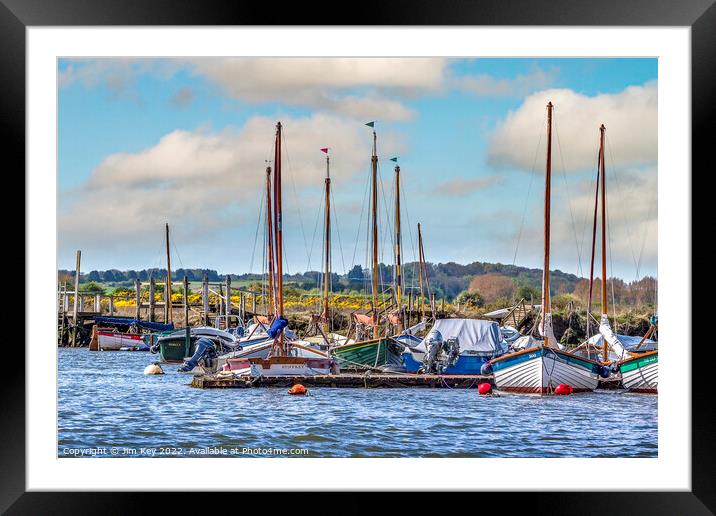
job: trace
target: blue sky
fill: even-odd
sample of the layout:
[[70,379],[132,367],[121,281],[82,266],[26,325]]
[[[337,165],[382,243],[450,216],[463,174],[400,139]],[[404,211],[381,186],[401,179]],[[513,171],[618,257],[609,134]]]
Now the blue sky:
[[[599,123],[607,125],[607,169],[611,272],[626,279],[656,273],[656,97],[657,59],[283,59],[248,59],[148,60],[105,59],[59,60],[58,266],[73,269],[74,249],[83,249],[83,269],[139,269],[161,265],[162,223],[170,222],[180,266],[213,268],[223,272],[260,271],[260,244],[254,247],[264,161],[270,154],[275,120],[284,122],[289,176],[285,182],[288,268],[295,271],[319,267],[321,243],[312,237],[319,211],[324,163],[319,147],[331,146],[339,248],[332,257],[336,271],[364,261],[364,235],[358,235],[364,188],[369,173],[371,134],[364,122],[376,119],[381,175],[390,205],[393,163],[387,159],[399,155],[405,196],[403,220],[407,260],[413,259],[415,223],[422,222],[427,259],[436,262],[494,261],[539,267],[541,259],[541,223],[546,99],[555,103],[553,267],[579,274],[585,273],[590,192],[593,188]],[[391,262],[389,244],[384,237],[383,261]],[[391,220],[382,214],[385,228]]]

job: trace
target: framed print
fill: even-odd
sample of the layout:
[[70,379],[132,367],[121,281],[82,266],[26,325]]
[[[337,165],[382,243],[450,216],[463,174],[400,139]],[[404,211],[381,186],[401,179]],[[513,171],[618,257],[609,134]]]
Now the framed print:
[[7,122],[6,153],[26,172],[25,360],[9,360],[3,439],[3,509],[10,513],[127,511],[154,500],[135,491],[169,492],[197,510],[210,510],[202,491],[519,491],[523,502],[551,513],[598,513],[710,514],[714,507],[707,347],[691,345],[702,334],[692,293],[692,262],[692,174],[712,139],[716,9],[709,0],[661,3],[515,2],[381,4],[356,11],[351,27],[322,15],[330,6],[289,5],[280,9],[238,4],[27,2],[4,0],[0,13],[7,83],[1,95]]

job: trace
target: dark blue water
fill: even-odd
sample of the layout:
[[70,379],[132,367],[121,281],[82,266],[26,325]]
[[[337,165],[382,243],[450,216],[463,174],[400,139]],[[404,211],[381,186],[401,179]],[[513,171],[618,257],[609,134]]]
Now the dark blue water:
[[197,389],[189,387],[190,377],[176,374],[176,365],[163,365],[166,375],[145,376],[142,370],[157,357],[145,352],[91,352],[86,349],[59,349],[59,427],[58,456],[172,456],[185,457],[228,456],[379,457],[657,457],[657,397],[613,391],[563,397],[506,395],[486,397],[478,395],[477,390],[423,389],[356,389],[312,388],[309,397],[292,397],[282,388],[230,389]]

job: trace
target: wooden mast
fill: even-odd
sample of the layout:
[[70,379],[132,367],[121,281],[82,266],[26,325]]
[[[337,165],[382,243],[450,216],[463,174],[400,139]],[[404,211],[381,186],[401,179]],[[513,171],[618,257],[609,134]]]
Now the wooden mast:
[[396,299],[398,310],[398,333],[402,333],[404,325],[403,320],[402,299],[402,273],[401,269],[402,265],[401,260],[401,225],[400,202],[400,168],[396,163],[395,170],[395,212],[394,216],[395,230],[395,281]]
[[274,267],[273,244],[273,231],[272,227],[273,221],[272,209],[271,180],[271,167],[267,165],[266,172],[266,207],[267,243],[268,293],[267,314],[270,320],[274,312],[274,302],[275,298],[274,285]]
[[[604,148],[605,126],[602,124],[600,128],[600,149],[601,171],[601,200],[602,208],[601,215],[602,233],[601,238],[602,250],[602,280],[601,284],[602,304],[602,315],[608,315],[607,296],[607,285],[606,246],[606,194]],[[603,339],[603,360],[605,363],[608,359],[608,348],[606,339]]]
[[[275,244],[276,288],[276,319],[283,317],[283,293],[282,288],[283,284],[282,271],[282,193],[281,175],[282,173],[281,152],[281,136],[282,126],[279,121],[276,126],[275,154],[274,169],[274,204],[275,208],[274,217]],[[287,351],[284,346],[284,335],[281,331],[278,341],[278,354],[285,355]]]
[[592,234],[591,258],[590,263],[589,291],[587,311],[586,332],[586,337],[590,338],[590,331],[592,307],[592,298],[594,278],[594,266],[596,246],[596,234],[598,211],[601,170],[601,165],[603,146],[603,134],[600,127],[600,147],[598,157],[597,180],[596,184]]
[[330,197],[330,172],[329,157],[326,152],[326,167],[325,190],[325,223],[324,252],[325,256],[324,271],[324,293],[323,306],[324,332],[327,334],[330,330],[329,295],[330,295],[330,278],[331,272],[330,268],[331,238]]
[[421,226],[418,222],[418,237],[419,265],[419,269],[420,279],[419,277],[420,295],[421,295],[419,313],[421,321],[423,317],[424,303],[424,287],[423,283],[424,271],[424,261],[422,239],[421,230]]
[[165,222],[166,242],[167,273],[165,291],[165,301],[166,315],[165,322],[172,322],[173,318],[172,312],[171,289],[171,273],[170,254],[169,231],[169,224]]
[[372,166],[372,227],[372,293],[373,315],[373,338],[379,338],[378,315],[379,312],[378,307],[378,235],[377,206],[377,164],[378,160],[377,156],[376,133],[373,129],[373,146],[371,162]]
[[552,117],[553,105],[550,101],[547,106],[547,150],[546,163],[545,186],[544,219],[544,258],[543,281],[542,304],[542,332],[544,339],[544,347],[550,346],[546,333],[546,318],[550,311],[549,263],[550,253],[550,219],[551,197],[551,157],[552,135]]

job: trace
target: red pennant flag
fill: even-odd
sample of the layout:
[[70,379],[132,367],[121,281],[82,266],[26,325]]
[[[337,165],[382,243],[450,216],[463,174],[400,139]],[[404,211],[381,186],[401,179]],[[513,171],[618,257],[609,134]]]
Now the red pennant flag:
[[330,148],[321,148],[320,150],[323,152],[327,154],[329,149]]

